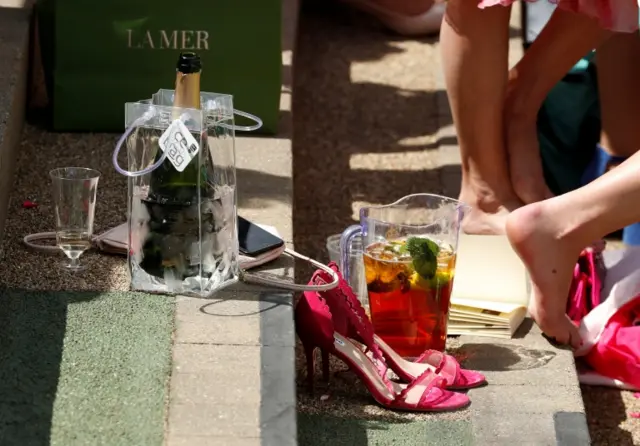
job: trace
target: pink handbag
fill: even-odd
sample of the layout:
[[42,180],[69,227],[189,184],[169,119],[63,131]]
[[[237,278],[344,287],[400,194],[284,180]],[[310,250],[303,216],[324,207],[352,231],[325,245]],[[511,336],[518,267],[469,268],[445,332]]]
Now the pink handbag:
[[603,282],[605,269],[602,260],[602,253],[595,251],[591,248],[583,250],[574,268],[573,280],[570,288],[569,297],[567,304],[567,314],[577,325],[590,311],[601,303],[601,293]]
[[[620,251],[608,251],[602,254],[596,254],[591,261],[588,255],[580,258],[584,262],[574,277],[574,284],[568,310],[573,318],[580,318],[579,329],[583,344],[574,354],[578,357],[582,357],[591,370],[581,370],[579,376],[581,382],[585,384],[610,386],[640,391],[640,248],[628,248]],[[598,264],[604,265],[602,256],[606,259],[608,280],[600,300],[599,286],[594,289],[594,284],[603,283]],[[593,302],[599,302],[598,306],[588,309]],[[588,295],[580,291],[590,289]],[[590,269],[589,265],[594,265],[596,269]],[[590,277],[589,271],[595,272]]]

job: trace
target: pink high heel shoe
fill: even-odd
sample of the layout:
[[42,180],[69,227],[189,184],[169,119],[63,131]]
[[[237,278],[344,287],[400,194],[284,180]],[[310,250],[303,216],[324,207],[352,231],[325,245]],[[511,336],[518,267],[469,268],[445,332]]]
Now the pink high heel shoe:
[[[406,360],[398,354],[383,340],[373,333],[373,343],[381,350],[390,366],[400,379],[406,382],[411,382],[424,373],[429,370],[445,379],[447,389],[455,390],[464,390],[477,387],[486,384],[486,378],[479,372],[463,369],[454,357],[435,350],[427,350],[413,362]],[[338,333],[362,343],[361,337],[345,315],[351,312],[357,314],[359,321],[366,326],[367,331],[374,333],[373,326],[364,309],[348,284],[343,278],[336,264],[333,262],[328,265],[339,275],[339,285],[336,289],[325,292],[324,295],[333,315],[334,324]],[[332,280],[326,272],[319,270],[312,276],[311,283],[316,284],[328,283]],[[365,353],[371,348],[365,343]]]
[[384,407],[396,410],[428,412],[435,412],[460,409],[469,405],[470,401],[467,395],[457,393],[444,389],[444,378],[439,377],[429,369],[406,385],[392,382],[387,377],[387,368],[383,354],[373,342],[373,333],[368,331],[360,322],[354,312],[347,315],[361,337],[372,352],[373,361],[349,339],[343,336],[335,330],[330,309],[322,298],[323,293],[309,292],[304,293],[295,310],[296,330],[304,348],[307,362],[307,380],[312,390],[315,367],[314,349],[321,348],[323,364],[323,378],[328,381],[329,377],[329,354],[332,354],[346,363],[364,383],[376,401]]

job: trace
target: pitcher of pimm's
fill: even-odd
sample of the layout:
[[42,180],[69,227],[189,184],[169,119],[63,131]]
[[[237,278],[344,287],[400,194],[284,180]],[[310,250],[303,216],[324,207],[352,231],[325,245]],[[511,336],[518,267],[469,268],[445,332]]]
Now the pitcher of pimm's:
[[[365,207],[360,210],[360,224],[346,228],[341,239],[341,255],[348,260],[353,238],[360,235],[364,245],[363,256],[371,317],[375,333],[403,357],[417,357],[427,349],[445,351],[447,323],[455,269],[457,246],[462,219],[470,208],[457,200],[433,194],[413,194],[388,205]],[[343,261],[345,278],[349,278],[348,261]]]

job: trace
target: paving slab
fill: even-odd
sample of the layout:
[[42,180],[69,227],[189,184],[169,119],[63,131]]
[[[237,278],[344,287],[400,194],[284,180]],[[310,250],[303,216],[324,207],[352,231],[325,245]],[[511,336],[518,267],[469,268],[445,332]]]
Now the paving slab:
[[490,385],[473,391],[470,410],[475,444],[509,445],[514,443],[536,445],[585,445],[590,443],[583,403],[571,350],[554,348],[542,335],[537,326],[528,318],[513,339],[495,339],[484,337],[462,336],[458,339],[460,346],[454,350],[466,367],[484,372]]
[[[176,306],[176,324],[166,441],[168,446],[226,445],[292,446],[297,444],[294,354],[293,301],[292,293],[243,284],[238,284],[206,300],[179,296]],[[283,84],[281,100],[281,118],[279,135],[275,138],[237,137],[236,152],[238,184],[238,213],[251,221],[275,227],[288,245],[292,247],[293,235],[292,221],[291,92],[293,54],[298,12],[297,0],[284,0],[283,15]],[[292,262],[283,259],[269,266],[268,273],[287,278],[293,277]]]
[[[260,439],[262,445],[296,445],[295,417],[294,338],[291,294],[259,289],[247,291],[248,287],[236,287],[217,293],[214,299],[178,298],[176,310],[176,325],[167,439],[170,444],[180,444],[184,436],[198,436],[202,444],[213,444],[217,437]],[[282,275],[288,275],[284,268],[272,272]]]

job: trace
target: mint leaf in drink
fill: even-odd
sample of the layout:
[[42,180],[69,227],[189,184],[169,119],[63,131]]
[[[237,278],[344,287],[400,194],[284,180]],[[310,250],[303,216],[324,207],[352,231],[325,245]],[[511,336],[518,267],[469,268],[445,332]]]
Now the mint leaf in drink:
[[437,257],[440,249],[439,245],[430,239],[417,237],[410,237],[406,243],[406,247],[412,259],[412,263],[415,270],[421,277],[428,280],[435,276],[437,268]]

